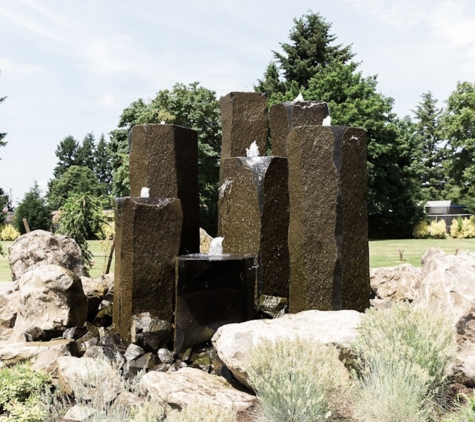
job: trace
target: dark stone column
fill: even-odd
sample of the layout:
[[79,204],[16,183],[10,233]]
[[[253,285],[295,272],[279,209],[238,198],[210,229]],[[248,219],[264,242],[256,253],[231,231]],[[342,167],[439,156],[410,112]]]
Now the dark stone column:
[[183,213],[183,227],[180,254],[199,253],[199,205],[198,182],[198,149],[197,132],[188,128],[172,125],[148,124],[134,126],[129,134],[130,144],[130,171],[131,197],[140,197],[142,187],[149,187],[150,198],[178,198],[181,202]]
[[288,169],[287,164],[287,159],[279,157],[265,157],[249,158],[237,157],[225,160],[222,164],[222,182],[220,190],[219,207],[221,226],[221,234],[224,238],[223,249],[225,253],[250,254],[256,256],[258,261],[258,294],[264,294],[288,298],[289,272],[288,237],[289,205],[287,182]]
[[290,214],[289,233],[290,268],[290,311],[294,313],[310,309],[328,310],[351,309],[362,311],[368,307],[370,295],[368,234],[366,196],[366,138],[364,129],[330,126],[301,126],[293,129],[288,138]]
[[193,346],[210,340],[219,327],[226,324],[243,322],[254,318],[255,314],[254,305],[255,275],[254,257],[247,255],[228,255],[220,257],[201,255],[188,255],[178,257],[176,275],[176,300],[175,343],[174,348],[178,352]]
[[154,316],[166,321],[173,322],[175,283],[175,260],[179,250],[183,217],[179,199],[135,198],[117,198],[116,203],[116,214],[115,219],[116,229],[115,248],[116,254],[113,311],[113,320],[116,330],[125,341],[130,341],[130,328],[132,315],[148,312]]
[[319,101],[298,101],[296,102],[288,102],[276,104],[270,107],[270,115],[269,120],[271,140],[272,154],[276,156],[287,157],[287,139],[288,135],[293,128],[298,126],[315,125],[321,125],[324,119],[329,115],[329,111],[327,103]]
[[268,118],[267,99],[265,94],[250,92],[231,92],[220,99],[222,126],[222,137],[221,162],[230,157],[246,157],[246,148],[249,148],[252,142],[256,141],[260,155],[266,155],[266,151],[268,134]]

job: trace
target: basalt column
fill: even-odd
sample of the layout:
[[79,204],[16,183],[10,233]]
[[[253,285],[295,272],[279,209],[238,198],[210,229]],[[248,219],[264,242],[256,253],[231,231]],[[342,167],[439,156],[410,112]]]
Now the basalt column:
[[180,254],[199,253],[199,206],[198,183],[198,149],[197,132],[188,128],[172,125],[148,124],[134,126],[129,134],[130,146],[130,171],[131,197],[140,197],[142,187],[148,187],[150,198],[176,198],[180,199],[183,212],[183,225]]
[[130,341],[130,327],[132,316],[143,312],[149,312],[159,318],[173,323],[173,312],[175,289],[175,259],[179,252],[183,218],[180,200],[176,199],[142,198],[117,198],[116,203],[116,252],[113,320],[116,330],[125,341]]
[[369,276],[369,261],[366,192],[366,151],[365,130],[333,126],[301,126],[293,129],[287,139],[289,167],[290,222],[289,227],[290,277],[290,311],[294,313],[310,309],[328,310],[351,309],[363,311],[369,306],[370,291]]
[[299,126],[314,125],[321,125],[326,117],[330,115],[327,103],[320,101],[297,101],[295,102],[287,102],[276,104],[270,107],[270,115],[269,120],[271,140],[272,154],[276,156],[287,157],[287,138],[292,128]]
[[220,99],[221,116],[222,124],[222,137],[221,162],[230,157],[245,157],[247,148],[255,141],[259,149],[260,155],[265,155],[266,151],[268,134],[268,118],[267,99],[265,94],[249,92],[231,92]]
[[222,164],[222,180],[219,199],[219,210],[221,225],[221,234],[224,238],[223,249],[224,253],[251,254],[257,258],[258,268],[258,295],[263,294],[288,298],[289,274],[288,235],[289,211],[289,202],[287,182],[288,170],[287,159],[279,157],[259,157],[251,158],[238,157],[226,159]]

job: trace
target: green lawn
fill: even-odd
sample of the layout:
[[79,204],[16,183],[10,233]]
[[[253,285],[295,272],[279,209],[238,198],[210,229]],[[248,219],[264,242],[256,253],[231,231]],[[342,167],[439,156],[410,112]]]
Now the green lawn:
[[[387,266],[394,266],[402,263],[407,262],[415,266],[420,266],[420,261],[422,256],[427,249],[433,247],[439,247],[448,253],[454,254],[457,249],[475,251],[475,239],[446,239],[442,240],[434,239],[409,239],[407,240],[382,240],[369,242],[370,252],[370,266],[373,268]],[[107,255],[100,241],[91,241],[90,245],[95,261],[90,273],[92,277],[94,277],[102,274],[106,265]],[[0,257],[0,281],[7,281],[11,280],[11,275],[6,257]],[[6,252],[13,242],[3,242],[1,242]],[[399,260],[399,250],[403,251],[403,261]],[[111,271],[114,271],[113,261]]]
[[[90,241],[89,244],[91,251],[94,256],[94,260],[95,262],[90,271],[90,276],[95,277],[103,274],[107,263],[108,253],[111,245],[111,241],[107,242],[103,241]],[[8,263],[7,257],[0,257],[0,281],[11,281],[11,274]],[[8,253],[8,247],[14,242],[10,241],[0,241],[3,246],[4,251]],[[114,272],[114,259],[113,259],[110,272]],[[107,246],[107,251],[105,250]]]

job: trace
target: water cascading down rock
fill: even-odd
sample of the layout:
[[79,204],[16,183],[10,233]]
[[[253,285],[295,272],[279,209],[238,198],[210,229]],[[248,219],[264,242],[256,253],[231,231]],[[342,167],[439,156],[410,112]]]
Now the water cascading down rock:
[[[130,134],[130,167],[131,197],[116,199],[116,254],[113,321],[117,331],[127,342],[131,337],[130,329],[132,316],[145,312],[168,322],[173,322],[175,287],[175,260],[178,253],[199,252],[199,241],[197,153],[197,131],[171,125],[138,125],[133,128]],[[142,191],[148,192],[151,197],[143,198],[139,197]]]
[[363,311],[369,306],[370,291],[369,276],[369,261],[366,196],[366,138],[364,129],[333,126],[300,126],[293,128],[287,139],[287,150],[289,165],[290,222],[289,227],[290,275],[290,311],[294,313],[309,309],[329,310],[348,309]]
[[[261,153],[265,153],[267,141],[267,129],[259,131],[261,138],[253,139],[245,138],[248,143],[244,148],[242,144],[243,134],[255,133],[254,122],[264,115],[260,107],[264,97],[258,93],[232,93],[221,99],[221,105],[223,120],[223,149],[227,153],[222,155],[219,203],[220,233],[224,238],[223,248],[225,253],[250,254],[257,257],[258,271],[258,295],[263,294],[288,298],[289,274],[289,264],[287,240],[289,213],[287,182],[287,162],[286,158],[265,156],[261,157],[246,157],[246,149],[249,149],[252,142]],[[253,109],[249,106],[246,110],[246,118],[234,118],[235,125],[224,124],[228,116],[238,116],[244,104],[252,105],[256,103],[260,106]],[[262,123],[263,127],[267,128],[267,115]],[[257,115],[251,118],[251,112]],[[234,97],[234,102],[230,101]]]

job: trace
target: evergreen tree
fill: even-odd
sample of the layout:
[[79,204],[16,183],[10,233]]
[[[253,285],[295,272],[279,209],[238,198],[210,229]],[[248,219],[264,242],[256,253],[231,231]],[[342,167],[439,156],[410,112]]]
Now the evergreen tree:
[[75,194],[79,195],[86,194],[97,197],[104,197],[104,186],[98,181],[96,176],[92,170],[86,167],[76,166],[71,166],[60,178],[54,179],[49,182],[49,190],[47,196],[50,207],[55,210],[59,209],[65,204],[69,197]]
[[446,141],[443,139],[440,122],[442,111],[443,110],[437,107],[437,101],[433,96],[431,92],[421,94],[421,101],[413,112],[416,120],[416,130],[421,139],[423,169],[421,183],[423,193],[426,200],[439,200],[444,199],[444,189],[447,179],[444,164],[447,158]]
[[447,106],[442,116],[442,121],[443,133],[448,142],[449,148],[449,175],[451,179],[452,190],[449,194],[449,198],[464,203],[469,206],[470,211],[475,213],[475,186],[473,181],[475,180],[475,162],[473,158],[475,155],[475,83],[465,82],[458,82],[455,90],[449,97],[447,101]]
[[59,178],[72,166],[78,165],[78,156],[79,144],[72,136],[68,136],[62,140],[57,147],[55,154],[58,159],[58,163],[53,171],[54,179]]
[[98,232],[105,221],[102,211],[101,199],[87,194],[73,194],[67,200],[60,209],[60,213],[58,234],[63,234],[73,238],[80,247],[86,266],[86,268],[92,266],[93,256],[89,248],[87,240],[94,238],[94,234]]
[[134,124],[159,123],[163,122],[176,124],[198,130],[198,153],[200,204],[200,225],[211,234],[216,234],[219,173],[218,163],[220,154],[221,138],[220,107],[215,92],[199,86],[198,82],[187,85],[181,84],[174,85],[172,89],[159,91],[155,98],[147,103],[140,99],[124,110],[119,123],[119,127],[111,133],[111,149],[114,153],[114,193],[119,196],[128,194],[129,185],[128,172],[128,132]]
[[31,231],[40,229],[43,230],[50,230],[52,222],[51,215],[51,210],[47,204],[46,200],[41,195],[40,189],[36,180],[33,187],[25,194],[24,198],[16,208],[15,211],[14,226],[21,234],[25,234],[26,231],[22,220],[26,218]]
[[[294,25],[289,34],[290,43],[279,43],[284,53],[272,52],[278,64],[272,63],[268,67],[263,80],[259,80],[255,88],[259,92],[266,92],[270,100],[277,91],[283,93],[293,84],[298,88],[308,88],[308,83],[320,67],[324,67],[335,62],[346,63],[355,55],[351,52],[351,46],[335,45],[336,36],[330,33],[331,25],[320,14],[311,12],[301,17],[294,19]],[[279,75],[281,71],[285,80],[281,81]]]
[[105,139],[104,135],[102,135],[97,145],[95,155],[95,173],[97,178],[99,182],[103,184],[106,194],[110,195],[112,191],[112,159],[111,152]]
[[96,150],[95,139],[93,133],[89,133],[84,137],[82,144],[78,147],[77,152],[76,165],[83,166],[95,171],[96,163]]

